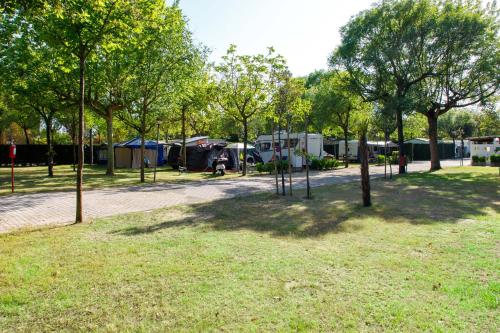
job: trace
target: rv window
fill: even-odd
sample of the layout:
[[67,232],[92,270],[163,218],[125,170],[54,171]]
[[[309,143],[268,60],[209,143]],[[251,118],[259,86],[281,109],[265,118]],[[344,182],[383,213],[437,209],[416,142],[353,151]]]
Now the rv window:
[[269,142],[265,142],[260,144],[260,151],[267,151],[271,150],[271,143]]
[[[298,143],[298,139],[290,139],[290,146],[291,148],[295,148],[296,147]],[[288,148],[288,141],[286,138],[284,142],[283,148]]]

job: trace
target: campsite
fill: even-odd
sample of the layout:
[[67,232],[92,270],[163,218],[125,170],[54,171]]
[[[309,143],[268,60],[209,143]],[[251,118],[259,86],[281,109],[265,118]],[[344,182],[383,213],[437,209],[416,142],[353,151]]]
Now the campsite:
[[500,156],[500,10],[495,0],[311,0],[221,1],[109,0],[9,0],[0,2],[0,332],[493,332],[499,332]]

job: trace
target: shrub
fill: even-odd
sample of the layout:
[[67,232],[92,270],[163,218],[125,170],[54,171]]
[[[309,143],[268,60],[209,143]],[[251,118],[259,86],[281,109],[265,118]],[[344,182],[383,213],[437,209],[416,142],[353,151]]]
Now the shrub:
[[316,158],[312,158],[311,161],[310,168],[313,170],[330,170],[338,167],[340,165],[339,164],[338,160],[331,158],[320,159]]
[[322,170],[322,167],[321,160],[317,158],[312,158],[310,168],[313,170]]
[[481,156],[472,156],[472,159],[473,163],[486,163],[487,158],[483,156],[479,157]]
[[376,159],[376,164],[381,165],[385,164],[386,157],[384,156],[386,155],[378,155]]
[[[274,172],[274,164],[273,162],[270,162],[266,163],[257,163],[256,166],[256,170],[260,173],[268,173],[270,174]],[[282,160],[281,163],[278,160],[277,167],[278,172],[280,172],[282,168],[286,171],[288,170],[288,164],[287,160]]]
[[490,155],[490,160],[492,164],[500,164],[500,154]]
[[390,163],[393,164],[398,164],[399,162],[399,151],[393,151],[390,158]]

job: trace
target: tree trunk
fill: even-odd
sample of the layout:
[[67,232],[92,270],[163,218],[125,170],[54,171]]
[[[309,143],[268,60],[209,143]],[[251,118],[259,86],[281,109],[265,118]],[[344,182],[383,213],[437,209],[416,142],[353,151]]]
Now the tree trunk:
[[80,82],[79,93],[79,99],[78,128],[78,164],[77,168],[76,209],[76,223],[84,223],[83,208],[83,176],[84,154],[84,104],[85,82],[85,57],[84,53],[83,46],[80,46],[79,69]]
[[248,131],[248,120],[245,118],[243,122],[244,130],[244,140],[243,159],[243,168],[242,172],[243,176],[246,176],[247,174],[247,151]]
[[76,172],[77,154],[77,147],[76,140],[77,142],[76,133],[76,124],[74,124],[72,135],[73,161],[73,166],[72,164],[73,172]]
[[182,166],[187,169],[187,158],[186,139],[186,108],[184,105],[182,108],[182,120],[181,118],[182,126]]
[[427,114],[428,125],[429,129],[429,140],[430,148],[431,162],[431,166],[430,171],[435,171],[441,169],[440,161],[439,157],[438,138],[437,139],[438,133],[438,129],[437,127],[438,119],[433,112]]
[[367,133],[363,132],[360,137],[359,143],[360,147],[361,167],[361,181],[362,191],[363,207],[367,207],[371,206],[370,179],[369,173],[368,152],[368,148],[366,134]]
[[[405,156],[404,147],[404,142],[403,121],[403,117],[402,110],[396,110],[396,112],[397,118],[396,116],[397,123],[398,141],[399,157],[400,159],[404,157]],[[401,163],[398,163],[399,166],[399,174],[403,174],[406,173],[406,169],[404,165],[399,165]]]
[[30,145],[30,141],[28,131],[29,130],[25,127],[23,127],[23,131],[25,136],[26,144],[29,145]]
[[344,135],[345,151],[345,155],[344,160],[345,168],[348,168],[349,166],[349,160],[348,153],[349,149],[348,142],[348,132],[345,128],[344,130]]
[[291,196],[293,195],[292,178],[292,161],[291,150],[290,143],[291,145],[290,136],[290,123],[288,119],[287,121],[287,137],[288,157],[288,162],[289,182],[289,195]]
[[93,156],[94,151],[93,146],[93,129],[90,129],[89,132],[89,144],[90,154],[89,163],[92,167],[93,163],[94,165]]
[[145,133],[144,126],[145,125],[141,126],[141,134],[140,132],[141,138],[140,158],[141,165],[140,163],[140,179],[141,183],[144,183],[145,181],[145,165],[144,161],[145,145]]
[[309,175],[309,160],[308,141],[308,126],[309,120],[310,119],[306,118],[305,133],[305,145],[306,165],[306,195],[307,199],[311,199],[311,191]]
[[279,165],[281,174],[282,182],[282,195],[284,196],[286,195],[285,182],[284,173],[284,169],[282,166],[282,156],[281,137],[281,123],[279,119],[278,128],[278,134],[279,150],[280,148],[279,154],[280,162],[279,160]]
[[54,157],[52,138],[51,131],[52,133],[52,116],[48,116],[50,117],[45,118],[46,126],[46,130],[47,150],[47,157],[48,173],[48,177],[53,177],[53,155]]
[[276,194],[279,195],[279,183],[278,178],[277,165],[275,147],[275,124],[273,119],[272,128],[272,139],[271,148],[273,152],[272,157],[273,164],[274,168],[275,181],[276,187]]
[[113,112],[111,108],[106,109],[106,123],[107,129],[106,127],[107,139],[107,168],[106,175],[109,176],[114,176],[115,161],[114,160],[114,153],[113,130]]

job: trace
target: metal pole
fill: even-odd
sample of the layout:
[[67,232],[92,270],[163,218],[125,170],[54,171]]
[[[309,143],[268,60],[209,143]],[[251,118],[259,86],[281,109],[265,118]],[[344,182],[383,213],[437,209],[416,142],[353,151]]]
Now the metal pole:
[[155,161],[154,168],[154,182],[156,182],[157,167],[158,161],[158,157],[159,139],[159,130],[160,124],[161,123],[157,122],[157,128],[156,145]]

